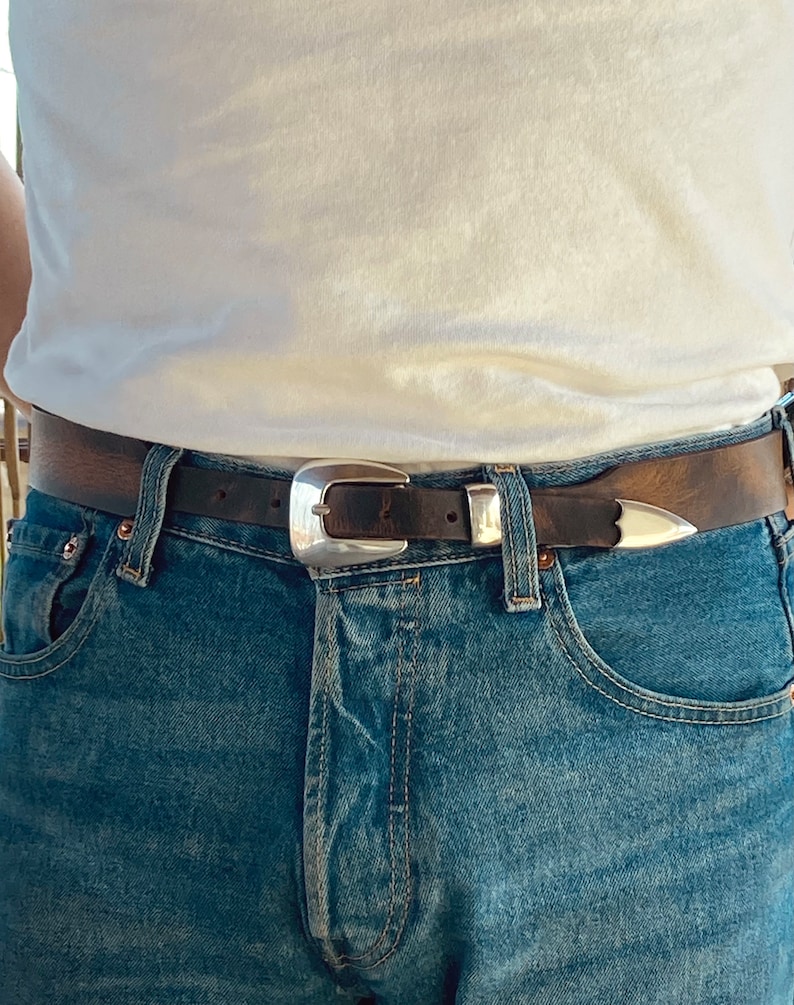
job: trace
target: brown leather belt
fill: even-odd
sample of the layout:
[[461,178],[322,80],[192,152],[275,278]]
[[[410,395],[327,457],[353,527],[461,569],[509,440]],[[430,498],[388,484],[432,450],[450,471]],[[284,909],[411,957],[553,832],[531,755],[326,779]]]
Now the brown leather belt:
[[[546,548],[584,546],[604,548],[642,546],[643,541],[630,541],[624,519],[638,507],[663,520],[673,517],[690,526],[689,533],[749,522],[785,509],[787,501],[782,433],[778,430],[747,442],[679,455],[621,464],[584,483],[530,491],[538,544]],[[488,518],[472,499],[492,488],[487,485],[449,489],[419,487],[409,483],[406,475],[401,484],[337,483],[323,486],[310,519],[320,522],[327,539],[428,539],[462,541],[488,546],[498,540],[488,535]],[[33,408],[29,484],[43,493],[130,519],[136,512],[142,465],[152,443],[95,430]],[[293,481],[192,467],[181,461],[170,474],[168,501],[169,510],[289,530],[297,515],[298,474]]]

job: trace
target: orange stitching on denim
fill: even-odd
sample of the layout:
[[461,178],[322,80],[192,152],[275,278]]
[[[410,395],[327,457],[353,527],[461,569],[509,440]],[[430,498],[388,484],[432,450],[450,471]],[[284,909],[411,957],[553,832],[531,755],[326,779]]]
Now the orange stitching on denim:
[[774,550],[777,561],[778,569],[777,585],[779,598],[789,630],[789,652],[794,652],[794,614],[787,584],[788,568],[793,556],[787,541],[775,531],[771,514],[765,521],[770,537],[770,547]]
[[[0,677],[10,680],[33,680],[42,678],[54,672],[72,659],[86,643],[96,622],[107,606],[109,598],[103,598],[98,604],[94,617],[86,627],[82,638],[75,648],[69,651],[61,662],[50,668],[37,674],[13,674],[0,672]],[[11,665],[24,665],[24,662],[40,662],[47,658],[47,654],[33,656],[27,661]],[[7,656],[0,655],[0,665],[12,663]],[[107,577],[109,583],[111,577]]]
[[163,525],[162,534],[169,534],[177,538],[218,547],[249,557],[257,557],[268,558],[283,564],[298,566],[302,564],[290,554],[267,550],[241,544],[231,539],[215,536],[201,534],[176,525]]
[[[517,584],[519,579],[515,538],[513,533],[512,518],[514,506],[507,489],[505,493],[507,508],[506,528],[509,540],[510,564],[512,571],[513,585]],[[520,503],[523,520],[522,535],[523,543],[527,552],[526,560],[528,564],[535,560],[536,549],[530,546],[531,515],[528,510],[522,484],[519,494]],[[538,598],[534,596],[518,596],[514,595],[510,598],[512,603],[523,602],[536,606],[538,602]],[[515,474],[516,469],[512,466],[508,469]]]
[[326,594],[337,594],[355,590],[372,588],[384,586],[394,586],[417,585],[419,581],[418,574],[410,579],[403,578],[384,581],[368,582],[352,584],[348,586],[336,588],[332,587],[325,589],[320,588],[320,592]]
[[[159,502],[163,481],[169,478],[177,461],[169,463],[166,471],[166,462],[171,460],[174,450],[159,463],[153,492],[154,498],[151,509],[155,515],[159,510],[164,516],[165,502],[161,507]],[[134,518],[135,530],[129,541],[126,554],[130,555],[137,550],[142,561],[149,543],[154,533],[154,527],[149,531],[145,538],[141,538],[140,527],[140,522],[137,511]],[[144,481],[141,491],[141,519],[146,515],[147,503],[150,497],[148,484]],[[133,568],[126,562],[121,566],[122,570],[128,572],[137,579],[143,578],[143,560],[137,568]],[[158,538],[162,530],[163,520],[161,518],[157,532]]]
[[[507,549],[512,579],[512,584],[516,584],[518,580],[517,568],[515,557],[515,547],[512,524],[512,501],[509,494],[509,487],[504,487],[504,499],[506,512],[506,519],[504,522],[507,535],[509,548]],[[507,573],[508,570],[504,569],[504,563],[505,551],[503,547],[502,553],[503,561],[503,573]],[[500,491],[500,498],[503,493]]]
[[128,572],[136,578],[140,578],[142,573],[142,568],[134,568],[126,564],[124,564],[119,567],[124,571]]
[[[403,782],[403,794],[404,810],[403,815],[406,894],[400,921],[392,945],[385,954],[366,966],[358,965],[357,970],[372,970],[389,958],[397,949],[404,933],[409,911],[411,891],[410,826],[410,802],[409,795],[410,755],[417,672],[417,645],[418,620],[413,619],[414,638],[411,665],[411,688],[406,720],[405,759]],[[389,911],[382,930],[376,941],[361,954],[355,957],[344,956],[339,959],[345,964],[359,963],[373,954],[387,936],[394,913],[397,899],[396,878],[397,871],[394,834],[394,781],[396,754],[397,717],[404,661],[404,634],[401,633],[399,649],[397,677],[393,710],[389,797],[389,837],[391,870]],[[401,580],[403,584],[421,586],[420,574],[408,579]],[[400,608],[401,623],[405,628],[404,619],[406,596],[404,591]]]
[[391,957],[397,950],[404,934],[410,909],[412,873],[411,866],[410,822],[410,787],[409,787],[411,740],[417,675],[418,644],[415,636],[413,648],[411,679],[411,690],[408,710],[406,716],[406,757],[403,792],[404,796],[404,834],[405,880],[406,891],[400,923],[395,935],[394,941],[389,951],[372,963],[357,968],[362,971],[375,969]]
[[[0,670],[0,678],[11,680],[30,680],[39,679],[54,672],[71,660],[87,642],[94,626],[109,602],[110,598],[106,589],[93,601],[97,605],[93,617],[84,630],[83,636],[75,648],[68,651],[62,661],[40,673],[28,674],[5,673]],[[114,539],[110,537],[88,588],[92,594],[95,584],[100,576],[106,581],[106,586],[112,583],[113,572],[109,566],[109,557],[114,549]],[[53,654],[45,650],[40,653],[29,655],[18,660],[13,660],[0,652],[0,666],[24,667],[47,661]],[[57,646],[56,653],[62,646],[58,644],[67,636],[65,634],[52,645]]]
[[[692,719],[660,715],[625,704],[599,687],[587,677],[569,653],[566,645],[553,622],[551,626],[561,645],[563,653],[586,684],[615,704],[631,712],[662,721],[702,725],[735,726],[749,725],[777,718],[790,712],[792,707],[784,708],[780,711],[770,715],[740,720]],[[783,699],[775,699],[779,701]]]
[[[596,685],[584,672],[570,653],[570,649],[551,616],[549,623],[566,657],[579,675],[589,686],[617,705],[630,711],[663,721],[711,725],[746,725],[786,715],[792,708],[784,708],[770,715],[728,721],[717,718],[686,719],[679,716],[655,714],[627,704]],[[727,704],[721,704],[716,707],[683,701],[669,701],[663,698],[647,698],[638,694],[615,680],[588,657],[583,651],[582,656],[596,671],[613,685],[628,693],[640,701],[693,711],[702,711],[714,714],[725,713],[734,714],[778,704],[786,699],[779,697],[772,697],[763,700],[746,710],[738,710]],[[560,600],[563,606],[566,622],[568,618],[564,600],[555,582]]]
[[373,563],[362,564],[339,569],[335,574],[324,571],[313,578],[318,582],[325,580],[332,581],[351,575],[360,575],[375,572],[397,572],[422,568],[460,564],[475,561],[494,556],[499,544],[483,547],[457,557],[450,555],[438,558],[411,558],[408,552],[402,552],[401,556],[406,560],[397,562],[395,557],[389,560],[380,560],[377,564]]
[[330,686],[332,643],[332,619],[329,612],[326,616],[327,631],[326,636],[326,661],[323,677],[323,702],[318,781],[317,804],[315,817],[316,821],[315,856],[317,875],[317,908],[324,915],[323,924],[326,931],[323,939],[330,962],[336,964],[337,958],[333,950],[328,914],[327,873],[327,861],[324,850],[326,800],[327,796],[326,743],[328,712],[328,702]]
[[[526,559],[527,569],[531,572],[535,567],[537,560],[537,544],[530,539],[535,537],[533,530],[533,517],[527,506],[527,496],[528,490],[522,479],[520,496],[521,506],[524,523],[523,529],[524,542],[527,554]],[[513,600],[524,600],[534,605],[538,604],[535,596],[515,598]]]
[[[394,573],[398,572],[413,571],[418,568],[423,569],[452,566],[462,564],[467,564],[500,557],[499,544],[486,547],[459,557],[447,556],[435,559],[419,559],[409,560],[397,565],[390,564],[385,567],[360,567],[353,570],[342,570],[334,576],[320,576],[314,577],[314,581],[318,583],[324,580],[334,581],[349,575],[361,575],[373,572]],[[375,585],[389,585],[387,581]],[[347,588],[343,587],[336,592],[343,592]],[[360,584],[364,586],[372,584]],[[326,589],[320,592],[328,592]]]
[[[405,881],[406,893],[400,925],[395,935],[395,939],[390,951],[373,963],[359,969],[366,970],[373,969],[384,962],[395,953],[400,943],[406,927],[410,907],[412,874],[411,867],[410,820],[410,789],[409,785],[410,767],[411,741],[415,701],[418,657],[418,620],[415,620],[415,632],[411,665],[411,690],[406,719],[406,745],[404,779],[404,847],[406,876]],[[417,585],[421,586],[417,576]],[[422,609],[418,603],[417,609]]]
[[[394,703],[393,701],[390,758],[389,805],[388,819],[390,868],[389,903],[387,916],[378,938],[358,956],[345,955],[339,959],[345,964],[356,963],[372,955],[388,936],[389,927],[394,914],[397,893],[396,888],[396,860],[394,830],[394,783],[396,759],[396,748],[399,702],[401,688],[404,659],[404,634],[401,630],[399,638]],[[400,615],[400,625],[403,626],[407,591],[403,590],[401,598]],[[418,576],[413,579],[399,581],[404,585],[417,582]]]
[[[176,525],[163,526],[162,532],[182,539],[224,548],[238,554],[269,559],[284,565],[306,567],[290,554],[246,546],[227,538],[201,534]],[[457,565],[486,560],[495,557],[498,544],[459,557],[447,556],[443,558],[418,560],[395,565],[390,564],[386,567],[391,573],[412,569],[419,565],[423,568]],[[365,574],[371,571],[386,572],[383,564],[377,566],[368,562],[348,571],[342,571],[335,576],[324,576],[314,578],[317,583],[326,578],[333,580],[349,574]],[[361,585],[384,585],[379,583]],[[345,588],[340,588],[337,592],[343,592]],[[332,591],[320,589],[324,593]]]

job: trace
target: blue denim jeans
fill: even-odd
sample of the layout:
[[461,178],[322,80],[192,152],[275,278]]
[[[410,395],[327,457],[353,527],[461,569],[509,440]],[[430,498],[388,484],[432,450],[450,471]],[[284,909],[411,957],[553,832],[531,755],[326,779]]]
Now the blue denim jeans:
[[166,501],[174,464],[279,473],[241,459],[155,446],[147,458],[132,538],[118,536],[119,518],[30,490],[24,518],[14,523],[3,596],[4,647],[0,657],[0,998],[3,1005],[247,1005],[352,1002],[481,1005],[791,1005],[794,1000],[794,727],[792,723],[794,526],[783,513],[643,551],[568,549],[539,565],[532,518],[532,488],[582,481],[619,461],[661,456],[749,439],[789,423],[778,408],[746,427],[559,464],[505,465],[412,476],[416,484],[447,487],[490,480],[501,488],[504,544],[482,550],[461,543],[415,542],[399,557],[336,570],[310,569],[292,558],[287,532],[173,512]]

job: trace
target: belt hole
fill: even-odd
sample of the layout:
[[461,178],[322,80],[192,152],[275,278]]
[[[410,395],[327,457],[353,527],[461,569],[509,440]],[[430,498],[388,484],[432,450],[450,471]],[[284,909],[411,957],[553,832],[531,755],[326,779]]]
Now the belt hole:
[[455,511],[451,511],[446,514],[446,519],[448,523],[453,524],[458,521],[458,515]]
[[281,504],[281,499],[276,497],[271,499],[270,504],[271,508],[276,509],[280,508]]
[[221,501],[225,500],[227,494],[226,490],[222,489],[218,489],[215,494],[216,500]]

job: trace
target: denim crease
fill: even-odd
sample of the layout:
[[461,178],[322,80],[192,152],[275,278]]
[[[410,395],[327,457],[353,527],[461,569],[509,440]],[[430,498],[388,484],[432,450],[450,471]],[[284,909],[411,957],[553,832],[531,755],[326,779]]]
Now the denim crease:
[[484,549],[453,541],[413,541],[399,556],[336,569],[305,567],[292,556],[287,531],[182,513],[169,506],[169,477],[180,464],[290,479],[289,472],[247,460],[155,443],[146,459],[131,533],[120,533],[120,517],[29,490],[24,518],[12,522],[2,598],[3,649],[0,653],[0,1003],[11,1005],[248,1005],[369,1001],[385,1005],[615,1005],[791,1005],[794,1000],[794,779],[791,708],[794,679],[794,527],[784,512],[649,550],[560,549],[541,568],[532,513],[533,490],[585,481],[619,463],[744,442],[779,428],[794,451],[789,418],[778,406],[746,426],[551,465],[494,464],[411,476],[412,484],[448,488],[489,481],[500,491],[503,544]]

